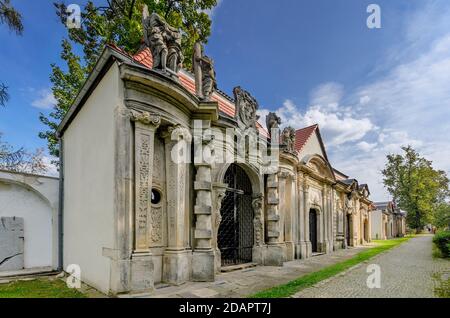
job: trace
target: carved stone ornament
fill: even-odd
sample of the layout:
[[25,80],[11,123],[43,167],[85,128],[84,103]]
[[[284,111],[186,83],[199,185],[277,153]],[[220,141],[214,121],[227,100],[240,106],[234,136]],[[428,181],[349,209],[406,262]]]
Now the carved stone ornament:
[[295,144],[296,132],[294,128],[290,127],[286,127],[283,131],[281,137],[281,144],[284,152],[295,154],[296,154],[295,148]]
[[181,46],[181,42],[182,36],[180,30],[172,27],[162,17],[155,13],[149,14],[148,7],[144,5],[143,14],[143,19],[142,21],[144,33],[144,38],[146,45],[150,48],[153,58],[153,68],[164,72],[168,71],[177,74],[181,68],[184,57],[183,56]]
[[133,111],[135,110],[131,111],[130,116],[132,121],[137,122],[148,125],[152,125],[156,127],[160,126],[161,121],[161,117],[160,115],[147,112],[145,112]]
[[254,221],[253,219],[254,227],[254,242],[255,246],[261,246],[263,243],[263,237],[264,227],[262,219],[263,198],[261,194],[257,195],[253,198],[252,204],[254,211]]
[[279,129],[279,125],[281,125],[281,118],[276,115],[276,113],[272,112],[270,112],[266,117],[266,124],[269,134],[271,134],[272,129]]
[[216,192],[216,204],[215,223],[215,224],[217,231],[222,221],[221,210],[222,202],[226,195],[226,190],[224,189],[217,189]]
[[196,81],[196,86],[201,86],[197,88],[197,93],[202,101],[209,101],[212,95],[217,89],[216,73],[214,67],[214,60],[204,54],[203,48],[200,43],[196,43],[194,48],[193,59],[194,70]]
[[236,115],[246,127],[256,127],[256,123],[259,118],[256,113],[259,107],[258,103],[254,97],[248,92],[244,90],[240,87],[236,87],[233,91],[235,99],[236,109]]
[[176,126],[172,126],[167,129],[167,134],[163,135],[165,136],[163,137],[170,136],[172,141],[178,141],[183,140],[189,143],[191,142],[193,138],[188,128],[183,127],[180,125],[174,125]]

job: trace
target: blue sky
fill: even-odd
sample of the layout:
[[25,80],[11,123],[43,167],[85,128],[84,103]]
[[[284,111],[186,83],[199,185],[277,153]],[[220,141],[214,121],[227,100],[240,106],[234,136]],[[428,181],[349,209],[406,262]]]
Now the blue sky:
[[[212,13],[213,33],[206,48],[207,54],[214,58],[220,88],[231,95],[233,87],[239,85],[250,91],[259,100],[262,116],[270,110],[277,110],[286,124],[298,128],[319,122],[331,162],[336,168],[370,185],[373,200],[389,199],[382,186],[380,173],[387,153],[398,152],[400,145],[411,144],[434,162],[436,167],[450,172],[450,142],[448,136],[450,129],[450,5],[448,0],[427,1],[411,0],[276,0],[222,0]],[[36,136],[43,128],[38,119],[39,112],[48,113],[52,103],[49,80],[50,64],[59,62],[60,42],[66,32],[57,19],[51,1],[11,0],[24,16],[25,31],[23,37],[17,37],[4,26],[0,26],[0,79],[10,87],[11,100],[6,108],[0,110],[0,131],[4,133],[4,139],[16,146],[24,146],[28,148],[45,147],[45,142]],[[381,6],[382,29],[367,29],[367,7],[371,2]],[[86,1],[73,0],[69,2],[82,4]]]

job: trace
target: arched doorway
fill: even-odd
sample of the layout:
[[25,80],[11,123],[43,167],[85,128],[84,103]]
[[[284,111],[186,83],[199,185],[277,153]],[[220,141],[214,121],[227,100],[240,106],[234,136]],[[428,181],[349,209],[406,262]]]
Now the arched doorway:
[[352,220],[352,216],[351,214],[347,214],[346,217],[346,234],[347,246],[351,246],[353,245],[352,238],[352,225],[353,227]]
[[312,209],[310,209],[309,216],[309,228],[310,240],[312,248],[312,253],[317,253],[318,251],[317,226],[318,225],[317,218],[317,214],[316,210]]
[[224,183],[228,185],[225,197],[222,202],[221,211],[222,220],[218,232],[218,246],[221,252],[222,266],[227,266],[248,263],[252,261],[252,252],[254,239],[253,228],[253,222],[254,214],[252,206],[252,184],[246,172],[238,165],[232,164],[228,169],[224,177]]
[[364,238],[365,242],[369,242],[369,226],[367,218],[364,222]]

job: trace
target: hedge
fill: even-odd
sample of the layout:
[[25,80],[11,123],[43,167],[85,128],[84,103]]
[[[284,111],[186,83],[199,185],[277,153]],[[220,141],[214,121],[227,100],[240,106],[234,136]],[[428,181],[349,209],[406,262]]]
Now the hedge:
[[441,252],[442,256],[446,258],[450,257],[450,231],[442,231],[440,232],[439,232],[434,236],[433,241],[437,247],[438,247]]

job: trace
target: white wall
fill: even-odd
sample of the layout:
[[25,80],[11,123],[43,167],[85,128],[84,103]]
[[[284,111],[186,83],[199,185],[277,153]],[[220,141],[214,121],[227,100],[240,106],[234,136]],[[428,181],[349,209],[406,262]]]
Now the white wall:
[[317,136],[317,132],[314,132],[314,133],[306,143],[302,149],[300,153],[300,158],[302,158],[306,156],[307,155],[313,155],[317,154],[323,157],[325,157],[322,150],[319,140]]
[[381,210],[375,210],[377,211],[373,211],[370,213],[371,221],[371,238],[380,240],[384,239],[383,232],[383,222],[382,217],[383,219],[383,214]]
[[58,235],[57,230],[58,225],[57,216],[58,180],[55,178],[50,178],[38,176],[0,171],[0,217],[20,217],[24,219],[24,268],[47,267],[52,266],[55,270],[57,266],[57,239]]
[[81,280],[106,293],[110,291],[110,259],[102,255],[103,248],[114,248],[114,134],[114,109],[122,102],[119,98],[120,83],[118,67],[114,63],[86,102],[63,135],[64,148],[64,266],[77,263],[81,268]]

